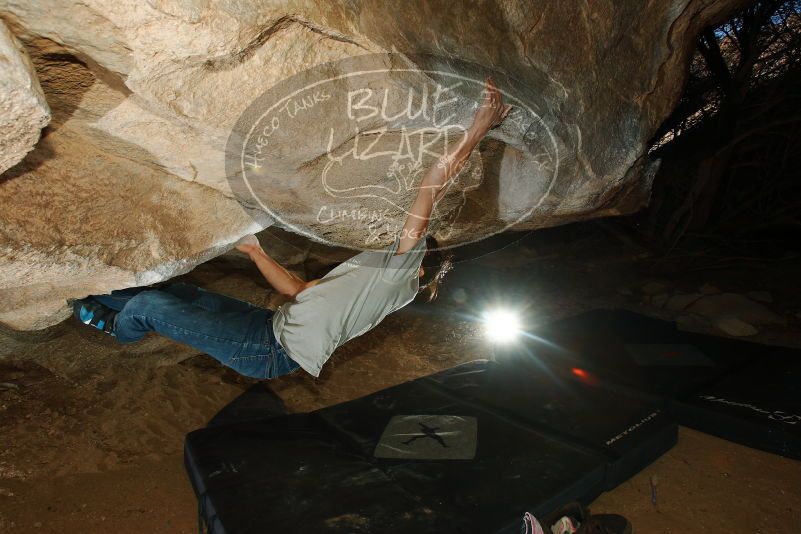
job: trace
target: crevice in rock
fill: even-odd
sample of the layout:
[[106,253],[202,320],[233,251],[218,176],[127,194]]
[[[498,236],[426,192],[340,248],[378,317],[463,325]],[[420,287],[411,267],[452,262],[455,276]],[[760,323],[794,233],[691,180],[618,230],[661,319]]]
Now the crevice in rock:
[[254,55],[256,51],[260,48],[275,34],[297,24],[312,32],[323,36],[328,39],[353,45],[366,51],[370,50],[352,39],[340,33],[317,26],[294,15],[285,15],[266,28],[261,31],[244,47],[235,53],[207,59],[204,63],[204,68],[211,71],[220,71],[232,69],[241,64]]

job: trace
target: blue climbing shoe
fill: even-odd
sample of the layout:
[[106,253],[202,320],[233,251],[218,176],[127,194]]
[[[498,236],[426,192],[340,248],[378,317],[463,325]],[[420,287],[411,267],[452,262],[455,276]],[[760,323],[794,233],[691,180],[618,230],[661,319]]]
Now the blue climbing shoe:
[[76,300],[73,305],[73,315],[82,323],[93,327],[112,336],[116,336],[113,332],[114,322],[118,312],[90,298],[85,299]]

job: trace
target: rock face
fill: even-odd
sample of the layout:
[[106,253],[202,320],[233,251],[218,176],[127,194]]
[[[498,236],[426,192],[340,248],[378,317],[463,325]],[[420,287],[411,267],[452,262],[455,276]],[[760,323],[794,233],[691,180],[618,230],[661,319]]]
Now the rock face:
[[[419,88],[433,71],[475,79],[483,72],[462,72],[456,57],[495,71],[519,117],[494,130],[471,158],[471,168],[442,203],[438,236],[451,246],[509,228],[539,228],[581,219],[632,212],[645,204],[656,165],[645,157],[646,143],[678,99],[697,32],[748,2],[741,0],[669,0],[662,2],[567,2],[498,0],[445,4],[411,0],[399,11],[395,3],[338,1],[160,0],[133,2],[46,0],[0,0],[0,16],[29,52],[54,117],[40,142],[24,161],[0,178],[0,321],[18,329],[43,328],[67,316],[66,299],[169,278],[229,248],[239,237],[278,222],[302,234],[355,248],[385,244],[404,217],[422,168],[435,161],[435,154],[421,151],[406,175],[379,159],[331,159],[329,154],[355,154],[355,139],[382,130],[379,147],[409,140],[403,129],[424,127],[417,118],[357,120],[328,105],[314,106],[294,115],[294,128],[281,131],[281,144],[272,146],[269,176],[256,203],[240,196],[225,155],[230,133],[264,92],[289,79],[297,81],[321,63],[339,95],[365,89],[365,79],[342,81],[349,72],[345,58],[377,53],[392,69],[371,87]],[[14,139],[29,139],[18,148],[1,141],[0,162],[15,161],[44,122],[15,103],[11,112]],[[447,106],[453,126],[466,126],[481,87],[466,82],[455,88]],[[335,160],[332,182],[319,179]],[[436,139],[442,132],[427,130],[425,139]],[[401,106],[403,89],[389,103]],[[340,216],[319,216],[327,207]],[[400,66],[414,65],[418,70],[408,74]]]
[[50,111],[30,60],[21,44],[8,30],[0,20],[0,174],[17,163],[31,150],[39,139],[40,131],[50,120]]
[[714,295],[709,295],[697,300],[687,307],[686,311],[705,317],[717,327],[728,334],[735,336],[745,336],[757,334],[757,329],[752,325],[786,324],[786,319],[769,308],[742,295],[734,293],[722,293]]

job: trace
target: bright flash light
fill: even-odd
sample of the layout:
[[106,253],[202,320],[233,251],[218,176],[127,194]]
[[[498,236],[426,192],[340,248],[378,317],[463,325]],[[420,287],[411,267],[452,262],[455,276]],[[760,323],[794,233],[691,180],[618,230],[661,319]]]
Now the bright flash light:
[[520,322],[518,316],[510,310],[497,309],[485,312],[483,315],[483,320],[486,334],[492,341],[504,343],[514,340],[520,334]]

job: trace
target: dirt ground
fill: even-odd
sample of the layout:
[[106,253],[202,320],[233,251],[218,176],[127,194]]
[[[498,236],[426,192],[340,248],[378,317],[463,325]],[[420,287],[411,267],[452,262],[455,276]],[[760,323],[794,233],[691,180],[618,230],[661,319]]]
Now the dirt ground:
[[[221,367],[209,357],[155,336],[124,346],[69,321],[46,332],[32,334],[0,333],[0,436],[0,532],[188,533],[197,531],[196,504],[182,464],[183,436],[205,424],[215,413],[254,383]],[[789,319],[786,325],[764,328],[752,340],[801,346],[800,291],[792,283],[800,265],[792,262],[734,262],[708,268],[655,266],[641,252],[626,246],[596,226],[593,231],[554,230],[535,234],[502,250],[456,266],[468,273],[454,278],[426,313],[409,307],[389,317],[374,330],[338,349],[318,379],[301,373],[263,383],[279,395],[290,411],[305,411],[341,402],[467,361],[487,356],[487,344],[478,325],[468,316],[481,305],[467,281],[485,289],[497,283],[497,293],[531,304],[533,324],[600,307],[621,307],[669,319],[673,314],[648,303],[641,287],[655,280],[677,290],[691,291],[706,282],[729,292],[770,291],[774,298],[771,308]],[[625,514],[639,533],[796,533],[801,522],[801,463],[737,445],[682,427],[677,446],[632,479],[597,499],[592,509]],[[275,303],[255,269],[224,257],[203,265],[184,277],[187,281],[265,306]],[[651,504],[650,477],[658,477],[658,505]]]

